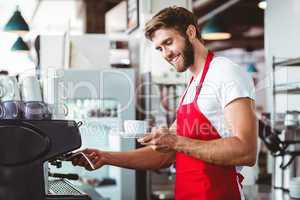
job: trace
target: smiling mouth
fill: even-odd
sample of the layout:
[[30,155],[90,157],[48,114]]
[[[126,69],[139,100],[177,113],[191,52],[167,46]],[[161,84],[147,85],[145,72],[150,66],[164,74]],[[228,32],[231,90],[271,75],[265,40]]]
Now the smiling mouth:
[[170,60],[170,63],[174,65],[178,62],[180,55],[179,55],[177,56],[176,56]]

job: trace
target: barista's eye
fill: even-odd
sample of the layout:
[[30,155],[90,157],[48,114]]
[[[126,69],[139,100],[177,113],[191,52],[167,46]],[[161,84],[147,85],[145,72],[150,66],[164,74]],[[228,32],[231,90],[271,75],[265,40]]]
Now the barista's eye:
[[161,52],[162,50],[162,48],[160,47],[158,47],[155,49]]
[[171,45],[173,41],[172,39],[168,39],[165,43],[167,45]]

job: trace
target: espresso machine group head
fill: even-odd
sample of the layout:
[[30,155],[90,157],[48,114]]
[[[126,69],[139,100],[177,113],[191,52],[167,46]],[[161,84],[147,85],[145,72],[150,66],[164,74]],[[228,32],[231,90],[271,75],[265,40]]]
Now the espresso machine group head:
[[[69,194],[55,194],[55,188],[48,188],[48,173],[43,167],[45,162],[51,160],[55,160],[55,158],[77,149],[81,146],[81,139],[79,130],[79,126],[75,121],[61,120],[0,120],[0,200],[46,200],[63,199],[67,200],[80,199],[90,199],[88,196],[78,191],[73,192]],[[55,187],[52,183],[50,186]]]

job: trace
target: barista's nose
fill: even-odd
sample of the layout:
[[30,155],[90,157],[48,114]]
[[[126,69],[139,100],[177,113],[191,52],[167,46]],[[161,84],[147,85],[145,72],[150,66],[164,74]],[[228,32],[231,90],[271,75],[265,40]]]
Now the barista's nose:
[[163,49],[162,53],[164,58],[169,61],[171,60],[173,56],[171,55],[173,55],[171,50],[170,50],[167,48],[163,48]]

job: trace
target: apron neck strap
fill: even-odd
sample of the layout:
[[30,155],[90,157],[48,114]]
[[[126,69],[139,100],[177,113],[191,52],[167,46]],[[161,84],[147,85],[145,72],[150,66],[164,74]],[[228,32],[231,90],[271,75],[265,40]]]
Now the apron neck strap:
[[194,76],[192,76],[189,82],[188,86],[185,91],[179,103],[179,105],[181,105],[184,99],[189,87],[190,87],[191,84],[194,79]]
[[208,71],[209,67],[210,64],[214,55],[211,51],[208,51],[208,52],[205,63],[203,71],[198,85],[196,88],[196,92],[195,99],[193,100],[197,100],[201,90],[204,80]]

